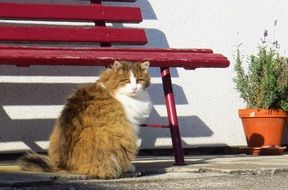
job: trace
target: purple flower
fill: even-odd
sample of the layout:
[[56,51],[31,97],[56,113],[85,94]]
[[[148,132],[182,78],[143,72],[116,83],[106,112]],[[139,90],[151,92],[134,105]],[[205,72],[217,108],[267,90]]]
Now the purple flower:
[[266,28],[264,31],[264,37],[263,42],[266,43],[266,40],[268,36],[268,30]]
[[267,28],[264,32],[264,37],[265,39],[268,35],[268,31]]

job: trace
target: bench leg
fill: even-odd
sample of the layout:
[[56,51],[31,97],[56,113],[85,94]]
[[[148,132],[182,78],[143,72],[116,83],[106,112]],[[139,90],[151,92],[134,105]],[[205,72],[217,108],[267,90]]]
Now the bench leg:
[[175,165],[184,165],[184,156],[182,147],[180,134],[179,130],[178,119],[175,105],[174,96],[173,92],[171,79],[170,72],[169,68],[162,68],[161,66],[160,71],[161,69],[161,74],[164,92],[167,112],[170,129],[170,131],[172,140],[173,148],[175,159]]

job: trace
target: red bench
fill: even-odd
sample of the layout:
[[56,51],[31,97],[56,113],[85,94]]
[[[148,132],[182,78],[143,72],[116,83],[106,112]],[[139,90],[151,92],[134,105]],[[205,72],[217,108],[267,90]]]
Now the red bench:
[[[144,29],[123,27],[119,28],[113,27],[106,27],[106,22],[129,23],[140,23],[142,19],[140,8],[136,7],[110,6],[105,6],[101,4],[101,0],[91,0],[91,4],[39,4],[31,3],[27,4],[15,3],[0,3],[0,19],[47,21],[53,22],[58,21],[83,21],[94,22],[95,26],[88,27],[52,25],[26,24],[0,24],[0,64],[21,66],[38,65],[61,65],[94,66],[107,66],[116,60],[135,61],[150,61],[152,67],[160,67],[163,86],[168,117],[168,125],[142,125],[147,127],[170,128],[176,165],[184,165],[184,159],[173,93],[169,69],[171,67],[181,67],[186,69],[207,68],[214,68],[229,67],[229,62],[223,55],[214,53],[209,49],[164,49],[127,47],[127,45],[143,45],[147,43],[147,40]],[[126,46],[121,48],[110,47],[114,44],[123,44]],[[131,2],[134,0],[118,0],[118,2]],[[99,47],[95,47],[94,43],[99,43]]]

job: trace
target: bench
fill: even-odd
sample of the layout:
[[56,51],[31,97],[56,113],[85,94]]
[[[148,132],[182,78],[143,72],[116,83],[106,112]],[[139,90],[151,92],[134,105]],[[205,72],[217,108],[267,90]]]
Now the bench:
[[[111,26],[107,27],[107,23],[140,23],[142,19],[140,8],[134,7],[103,5],[101,0],[91,0],[89,4],[65,4],[21,3],[17,2],[7,3],[0,3],[0,19],[11,20],[49,21],[48,25],[44,23],[43,25],[26,22],[19,24],[12,22],[0,25],[0,64],[5,65],[30,66],[31,65],[43,65],[108,66],[116,60],[131,61],[150,61],[151,66],[160,68],[168,117],[168,125],[156,124],[143,125],[143,127],[170,128],[175,160],[175,165],[184,165],[184,159],[178,122],[173,93],[169,68],[174,67],[178,67],[187,69],[206,68],[223,68],[229,66],[229,62],[223,55],[214,53],[209,49],[174,49],[146,48],[139,46],[147,44],[147,38],[144,29],[140,28],[119,27]],[[95,26],[65,26],[60,24],[54,25],[52,24],[57,21],[92,22]],[[133,0],[108,0],[118,2],[133,2]],[[117,43],[117,47],[112,46]],[[128,46],[127,45],[138,45],[136,46]]]

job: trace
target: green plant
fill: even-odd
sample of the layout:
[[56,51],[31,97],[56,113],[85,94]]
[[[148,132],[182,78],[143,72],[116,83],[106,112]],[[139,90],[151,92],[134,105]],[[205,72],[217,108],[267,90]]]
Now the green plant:
[[258,53],[255,55],[251,55],[248,61],[248,69],[246,73],[243,64],[243,58],[240,53],[239,46],[237,49],[235,61],[236,61],[235,67],[235,71],[236,75],[234,78],[234,82],[236,83],[236,88],[240,93],[240,97],[243,98],[246,103],[248,108],[280,109],[288,111],[288,59],[280,56],[276,50],[272,48],[268,48],[264,42],[258,46]]

